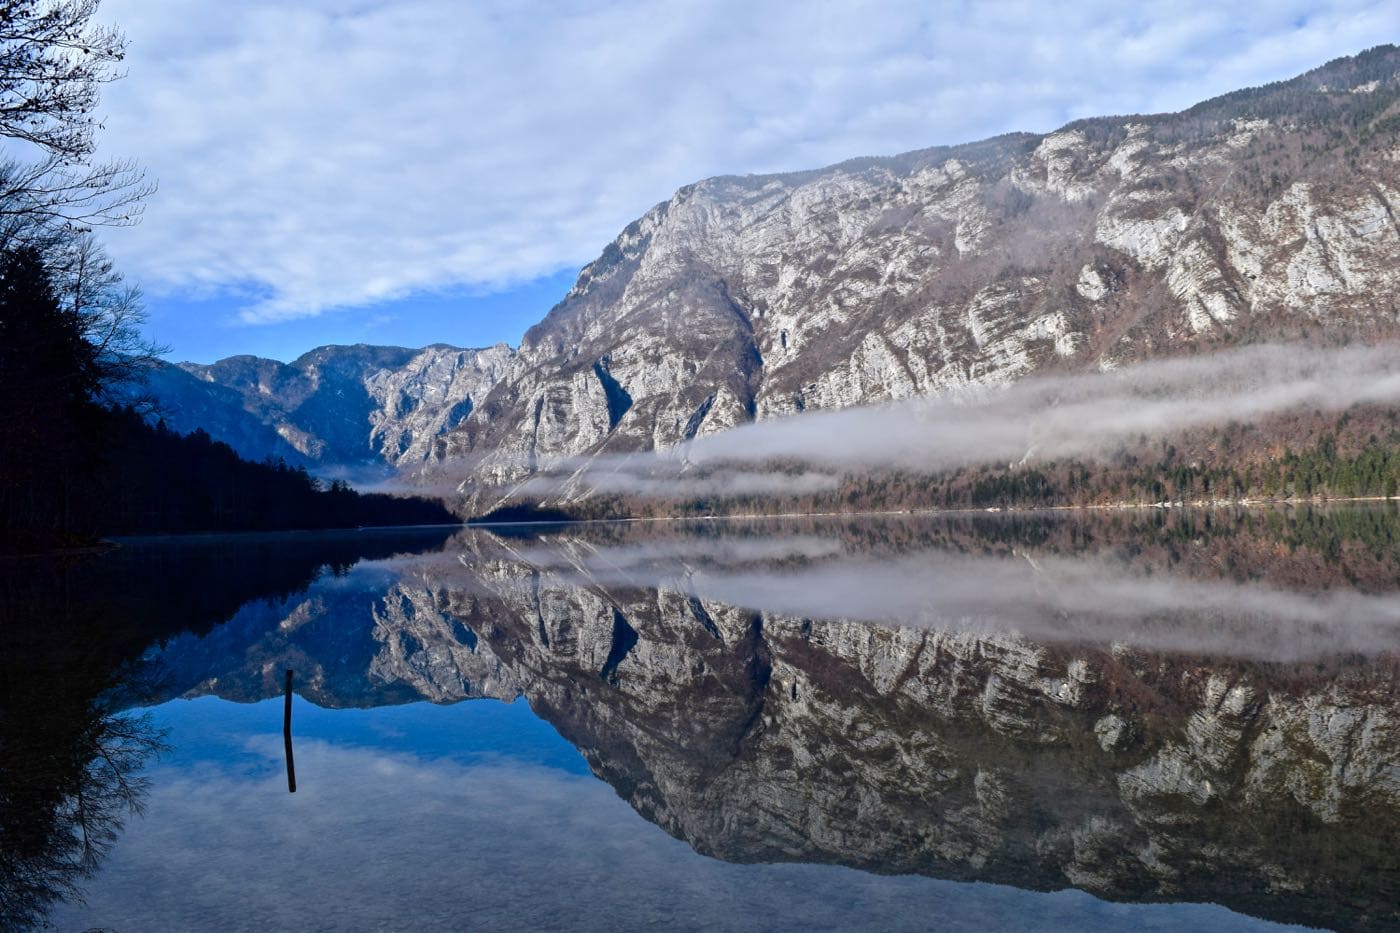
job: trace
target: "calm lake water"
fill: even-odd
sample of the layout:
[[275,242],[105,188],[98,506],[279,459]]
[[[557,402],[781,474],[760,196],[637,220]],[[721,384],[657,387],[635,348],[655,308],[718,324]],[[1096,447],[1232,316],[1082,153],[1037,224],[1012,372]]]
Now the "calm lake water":
[[[6,562],[0,604],[0,928],[50,925],[59,930],[622,929],[1177,929],[1400,929],[1400,520],[1392,507],[1278,511],[1058,513],[440,529],[132,541],[102,558]],[[292,670],[295,793],[289,793],[283,731],[285,671]]]

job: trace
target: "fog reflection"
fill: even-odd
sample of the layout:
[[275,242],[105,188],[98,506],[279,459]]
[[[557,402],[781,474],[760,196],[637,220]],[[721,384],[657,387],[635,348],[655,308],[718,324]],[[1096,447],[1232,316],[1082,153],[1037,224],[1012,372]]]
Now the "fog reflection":
[[1171,568],[1136,565],[1109,550],[1067,555],[1016,543],[981,554],[969,552],[977,537],[968,535],[961,548],[918,546],[882,554],[834,536],[764,534],[737,540],[708,533],[615,542],[564,531],[522,546],[504,542],[478,542],[471,558],[461,560],[460,586],[471,588],[481,583],[474,570],[482,556],[495,552],[544,573],[541,586],[564,590],[586,586],[664,588],[773,615],[849,619],[981,634],[1018,634],[1039,641],[1123,644],[1147,649],[1289,661],[1334,654],[1377,654],[1400,650],[1400,592],[1362,592],[1344,576],[1299,590],[1267,582],[1216,579]]

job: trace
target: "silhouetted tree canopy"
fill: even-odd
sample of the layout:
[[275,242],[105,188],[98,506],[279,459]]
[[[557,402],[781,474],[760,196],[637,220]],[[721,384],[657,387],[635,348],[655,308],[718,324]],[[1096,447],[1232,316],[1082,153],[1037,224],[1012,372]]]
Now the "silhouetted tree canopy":
[[0,399],[4,399],[0,420],[0,525],[12,542],[64,536],[73,524],[71,493],[82,475],[93,472],[99,447],[95,442],[103,419],[95,399],[101,387],[101,371],[94,346],[84,340],[77,313],[60,305],[41,257],[33,246],[0,253]]

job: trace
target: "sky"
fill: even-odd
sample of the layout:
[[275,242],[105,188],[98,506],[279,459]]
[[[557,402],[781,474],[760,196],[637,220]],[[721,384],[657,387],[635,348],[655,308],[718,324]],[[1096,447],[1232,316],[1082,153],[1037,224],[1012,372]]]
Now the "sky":
[[123,271],[147,296],[149,336],[171,347],[170,358],[206,362],[239,352],[287,360],[326,343],[512,345],[564,295],[577,272],[632,220],[682,186],[708,176],[795,170],[1022,130],[1044,132],[1083,116],[1177,110],[1222,92],[1285,78],[1400,35],[1392,0],[1270,0],[1234,8],[1210,2],[1036,4],[677,0],[661,8],[635,0],[522,4],[508,0],[311,0],[293,5],[271,0],[102,0],[97,19],[119,26],[130,39],[124,77],[103,92],[100,156],[136,159],[158,185],[139,226],[104,231],[103,240]]

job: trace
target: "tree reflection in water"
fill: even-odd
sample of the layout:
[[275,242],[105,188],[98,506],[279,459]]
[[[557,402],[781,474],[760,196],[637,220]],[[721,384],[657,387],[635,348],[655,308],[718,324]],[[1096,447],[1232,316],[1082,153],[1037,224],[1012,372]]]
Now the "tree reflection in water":
[[81,882],[97,870],[101,860],[116,840],[127,815],[140,812],[147,783],[139,772],[163,748],[161,732],[153,728],[148,716],[118,711],[118,707],[141,696],[142,687],[123,676],[128,666],[116,641],[105,635],[100,608],[59,587],[52,591],[60,597],[45,604],[30,602],[25,610],[5,598],[5,619],[0,631],[0,928],[15,929],[39,925],[54,902],[78,897]]
[[164,736],[146,715],[129,711],[149,704],[162,690],[139,660],[147,647],[184,631],[204,632],[224,621],[250,600],[283,598],[303,590],[324,571],[339,572],[363,558],[378,558],[441,546],[451,530],[438,528],[363,533],[213,537],[132,544],[101,555],[0,560],[0,930],[42,926],[49,910],[60,900],[80,899],[82,882],[96,871],[130,816],[140,813],[148,784],[141,770],[165,749]]

